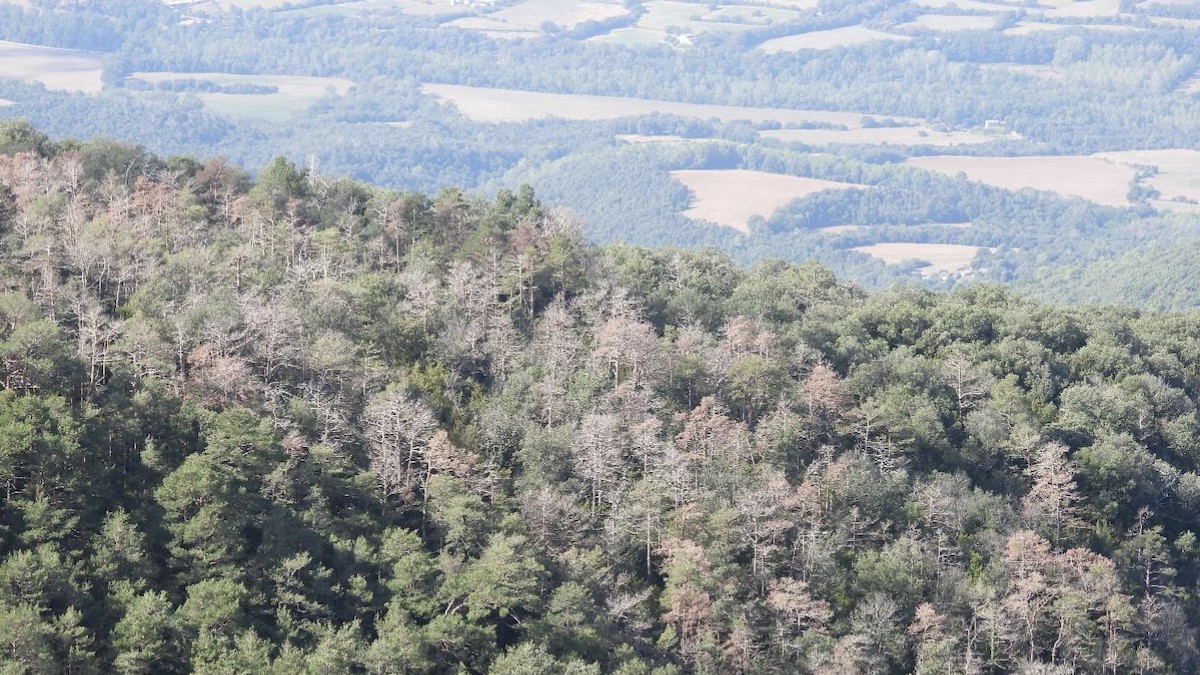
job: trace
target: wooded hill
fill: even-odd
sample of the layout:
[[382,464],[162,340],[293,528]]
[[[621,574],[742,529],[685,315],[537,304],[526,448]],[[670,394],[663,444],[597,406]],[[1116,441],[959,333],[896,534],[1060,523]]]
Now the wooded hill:
[[987,284],[943,294],[905,286],[868,296],[817,266],[764,262],[744,270],[716,252],[587,245],[570,213],[547,211],[528,189],[482,201],[451,190],[429,197],[311,175],[279,159],[253,180],[221,160],[162,159],[110,142],[53,142],[28,127],[9,123],[0,135],[0,383],[0,671],[16,673],[907,673],[1197,672],[1200,417],[1200,315],[1044,306]]

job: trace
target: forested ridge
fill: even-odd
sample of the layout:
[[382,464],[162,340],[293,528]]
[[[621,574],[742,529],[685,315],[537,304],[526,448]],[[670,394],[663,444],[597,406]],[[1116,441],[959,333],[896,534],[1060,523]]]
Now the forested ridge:
[[715,251],[589,245],[577,216],[544,207],[529,188],[482,198],[452,189],[431,196],[324,177],[277,158],[254,179],[221,159],[164,158],[108,141],[54,141],[21,123],[5,123],[0,133],[0,665],[4,673],[909,673],[1190,673],[1199,670],[1197,584],[1200,518],[1200,315],[1038,304],[992,284],[967,285],[946,294],[904,285],[869,295],[816,265],[765,261],[744,269]]

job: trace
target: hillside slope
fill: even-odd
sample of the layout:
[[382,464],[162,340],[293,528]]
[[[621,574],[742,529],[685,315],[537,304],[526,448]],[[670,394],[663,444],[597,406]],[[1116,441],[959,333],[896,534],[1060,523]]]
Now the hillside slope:
[[318,177],[277,159],[254,180],[220,160],[162,159],[112,143],[55,143],[27,129],[5,136],[11,154],[0,156],[0,281],[0,671],[34,673],[673,673],[1196,672],[1200,509],[1200,316],[1044,306],[987,284],[943,294],[905,286],[868,296],[815,264],[762,263],[744,270],[717,253],[586,244],[570,214],[547,211],[527,189],[477,201],[451,189],[430,197]]

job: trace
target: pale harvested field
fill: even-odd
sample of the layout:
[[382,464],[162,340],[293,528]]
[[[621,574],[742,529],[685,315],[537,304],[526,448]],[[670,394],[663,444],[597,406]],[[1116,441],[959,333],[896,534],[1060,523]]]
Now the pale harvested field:
[[1002,32],[1006,34],[1021,36],[1033,34],[1038,32],[1061,31],[1072,29],[1081,29],[1091,31],[1116,32],[1131,32],[1144,30],[1134,26],[1107,24],[1079,24],[1031,22],[1024,21]]
[[913,21],[896,26],[897,29],[906,30],[921,29],[946,32],[986,30],[993,30],[996,25],[996,19],[990,16],[958,15],[927,14],[919,17]]
[[643,144],[664,143],[668,144],[683,143],[701,139],[689,139],[676,135],[654,135],[632,134],[622,134],[615,137],[619,141],[632,144]]
[[[1165,26],[1177,28],[1183,28],[1195,30],[1200,30],[1200,20],[1196,19],[1187,19],[1160,17],[1147,17],[1150,23],[1157,26]],[[1198,0],[1198,4],[1200,4],[1200,0]]]
[[676,28],[692,33],[723,31],[742,31],[757,25],[766,25],[795,18],[799,15],[796,10],[736,5],[712,5],[664,0],[652,0],[644,5],[646,10],[635,25],[643,29],[662,30]]
[[763,42],[757,48],[769,52],[790,52],[804,49],[825,50],[848,46],[854,46],[882,40],[901,41],[911,39],[906,36],[897,35],[858,26],[811,32],[777,38]]
[[837,225],[820,228],[816,231],[829,234],[841,234],[852,233],[864,229],[864,226],[858,225]]
[[[1159,191],[1161,198],[1158,202],[1165,202],[1163,208],[1170,208],[1172,199],[1178,197],[1200,201],[1200,151],[1184,149],[1168,149],[1164,150],[1131,151],[1099,153],[1096,157],[1122,165],[1131,166],[1137,165],[1158,167],[1158,173],[1142,182]],[[1187,210],[1188,204],[1180,204],[1175,210]]]
[[997,2],[983,2],[976,0],[916,0],[914,4],[925,8],[938,9],[950,7],[956,7],[962,10],[1004,12],[1023,9],[1020,3],[1005,4]]
[[277,9],[291,0],[217,0],[217,3],[224,9],[236,8],[245,9],[259,8],[268,9]]
[[1053,7],[1044,11],[1045,16],[1056,18],[1085,18],[1111,16],[1117,16],[1120,12],[1120,0],[1085,0],[1081,1],[1063,0],[1041,0],[1041,4]]
[[[744,120],[756,123],[774,121],[784,124],[826,123],[855,128],[860,127],[864,113],[796,110],[698,104],[618,97],[549,93],[443,84],[427,84],[422,87],[425,93],[453,103],[464,116],[479,122],[520,122],[551,117],[573,120],[606,120],[660,113],[703,119],[716,118],[723,121]],[[916,123],[916,119],[888,117],[902,123]]]
[[353,0],[329,5],[320,5],[298,9],[286,10],[280,13],[290,15],[361,15],[384,10],[398,10],[402,13],[417,16],[437,17],[464,13],[463,5],[456,5],[453,0]]
[[941,132],[918,126],[900,127],[863,128],[848,130],[809,129],[790,129],[770,130],[759,132],[762,137],[788,142],[797,142],[809,145],[843,144],[852,145],[890,145],[913,146],[925,145],[945,147],[991,142],[995,138],[965,131]]
[[905,160],[907,165],[953,176],[962,171],[969,179],[1009,190],[1028,188],[1055,192],[1066,197],[1079,197],[1100,204],[1120,207],[1129,205],[1127,198],[1130,182],[1136,175],[1134,170],[1097,157],[1080,156],[1038,157],[995,157],[931,156]]
[[[636,27],[629,27],[615,30],[605,34],[588,38],[586,42],[617,45],[631,47],[655,46],[667,43],[670,35],[664,30],[655,30]],[[681,36],[675,36],[677,40]]]
[[752,3],[755,7],[765,6],[772,7],[780,7],[795,10],[808,10],[817,8],[819,4],[819,0],[762,0]]
[[1166,200],[1152,199],[1147,202],[1157,210],[1175,213],[1196,214],[1200,214],[1200,204],[1196,204],[1185,202],[1179,202]]
[[652,0],[645,4],[645,10],[634,26],[618,29],[604,35],[593,37],[588,41],[631,46],[670,44],[688,46],[692,44],[691,36],[704,33],[731,33],[795,19],[800,16],[799,11],[817,8],[817,0],[793,0],[789,2],[763,2],[750,5],[725,5],[669,0]]
[[847,189],[861,186],[844,183],[746,170],[684,170],[671,172],[672,176],[689,188],[695,196],[693,206],[683,213],[690,218],[704,220],[733,228],[748,234],[747,220],[755,215],[767,217],[792,200],[827,189]]
[[619,4],[571,0],[527,0],[516,5],[483,15],[459,19],[446,24],[462,28],[490,32],[539,32],[543,23],[549,22],[568,30],[584,22],[607,19],[627,15],[629,10]]
[[0,41],[0,77],[39,82],[51,90],[72,91],[95,93],[102,89],[101,72],[101,53],[44,47],[4,41]]
[[856,247],[852,249],[882,260],[888,264],[897,264],[910,260],[920,260],[929,264],[920,269],[922,276],[926,278],[968,271],[971,263],[982,248],[973,246],[948,244],[912,243],[881,243],[868,246]]

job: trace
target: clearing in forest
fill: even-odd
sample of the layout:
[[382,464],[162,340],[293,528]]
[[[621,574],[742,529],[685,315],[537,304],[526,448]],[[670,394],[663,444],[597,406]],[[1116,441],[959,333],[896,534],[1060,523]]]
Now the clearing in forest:
[[886,145],[947,147],[990,142],[996,138],[967,131],[940,132],[923,126],[899,126],[897,127],[877,127],[841,130],[819,129],[788,129],[770,130],[759,132],[762,137],[791,143],[796,142],[808,145],[830,145],[835,144],[858,145]]
[[316,101],[328,95],[344,95],[355,85],[352,81],[341,78],[287,75],[261,75],[214,73],[160,72],[137,72],[127,78],[152,84],[192,80],[208,82],[221,86],[249,85],[276,88],[274,93],[246,93],[200,92],[196,94],[211,112],[231,118],[282,121],[288,119],[292,114],[305,110]]
[[0,98],[0,107],[3,107],[15,105],[15,102],[7,99]]
[[[560,94],[446,84],[427,84],[422,87],[424,92],[454,104],[463,115],[475,121],[490,123],[518,122],[555,117],[571,120],[597,121],[642,116],[656,113],[703,119],[715,118],[724,121],[742,120],[758,123],[772,121],[784,124],[801,124],[824,123],[856,128],[861,126],[864,113],[781,109],[699,104],[608,96]],[[917,124],[916,119],[889,117],[903,124]]]
[[458,19],[446,25],[481,31],[491,35],[513,34],[517,37],[541,34],[544,25],[551,24],[561,29],[571,29],[585,22],[603,20],[628,15],[628,11],[622,4],[579,0],[525,0],[524,2],[482,15]]
[[755,215],[767,217],[789,202],[823,190],[857,188],[862,186],[847,183],[745,170],[683,170],[670,172],[672,176],[689,188],[695,196],[694,204],[683,214],[690,218],[712,222],[749,233],[748,220]]
[[4,41],[0,41],[0,77],[40,82],[49,90],[76,91],[95,93],[102,89],[101,70],[101,53],[38,46]]
[[964,31],[993,30],[996,26],[996,18],[990,16],[968,15],[925,14],[910,22],[898,25],[896,29],[904,30],[921,29],[945,32]]
[[913,243],[881,243],[868,246],[856,247],[852,249],[882,260],[888,264],[897,264],[911,260],[918,260],[928,263],[919,270],[922,276],[928,278],[957,274],[969,271],[971,263],[982,249],[981,247],[951,244]]
[[805,49],[826,50],[842,47],[862,45],[870,42],[890,40],[895,41],[909,40],[911,38],[858,26],[810,32],[786,36],[765,41],[757,47],[766,52],[791,52]]
[[1128,194],[1131,182],[1136,174],[1135,170],[1098,157],[1084,156],[982,157],[960,156],[931,156],[908,159],[904,162],[908,165],[953,176],[961,172],[969,179],[1009,190],[1028,188],[1055,192],[1066,197],[1079,197],[1099,204],[1120,207],[1129,205]]

